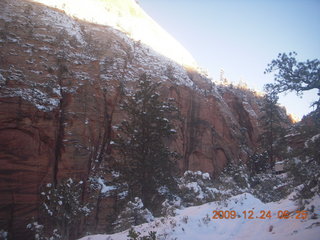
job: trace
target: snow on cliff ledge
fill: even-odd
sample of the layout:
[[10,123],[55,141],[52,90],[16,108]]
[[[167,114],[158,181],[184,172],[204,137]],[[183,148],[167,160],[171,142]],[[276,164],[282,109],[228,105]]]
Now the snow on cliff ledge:
[[134,0],[31,0],[48,6],[60,9],[66,12],[70,16],[93,23],[110,26],[123,32],[136,41],[140,41],[154,49],[154,50],[180,64],[186,67],[197,69],[197,64],[191,55],[183,46],[156,23],[152,18],[148,16]]

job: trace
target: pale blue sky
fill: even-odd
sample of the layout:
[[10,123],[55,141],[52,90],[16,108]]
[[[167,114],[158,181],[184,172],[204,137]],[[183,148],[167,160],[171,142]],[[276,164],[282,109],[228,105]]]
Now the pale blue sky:
[[[237,83],[241,80],[245,81],[251,88],[262,90],[264,84],[272,81],[274,76],[262,74],[267,64],[281,52],[297,51],[299,60],[320,58],[320,0],[188,0],[139,0],[140,5],[148,14],[183,45],[193,56],[202,68],[207,69],[209,73],[215,80],[219,79],[220,69],[224,69],[226,77],[231,81]],[[280,98],[280,102],[292,113],[300,117],[311,111],[310,104],[317,97],[315,90],[301,99],[292,94]]]

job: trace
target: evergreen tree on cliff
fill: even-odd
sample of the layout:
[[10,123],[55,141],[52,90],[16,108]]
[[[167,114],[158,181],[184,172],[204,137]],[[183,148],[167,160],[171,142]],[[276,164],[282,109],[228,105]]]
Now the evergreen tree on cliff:
[[261,126],[262,132],[259,139],[261,147],[266,153],[269,163],[272,167],[277,158],[281,157],[282,149],[285,145],[283,141],[284,141],[285,130],[283,126],[284,120],[281,116],[280,110],[277,104],[278,100],[278,97],[275,92],[270,92],[265,95],[262,110],[263,114],[260,119]]
[[157,90],[160,84],[152,82],[146,74],[140,76],[136,92],[127,97],[122,104],[122,108],[126,114],[126,120],[123,121],[118,128],[119,131],[115,140],[115,146],[119,153],[119,158],[116,162],[116,167],[122,178],[128,184],[129,190],[129,197],[132,201],[135,197],[140,197],[146,207],[151,207],[154,198],[158,193],[160,189],[169,189],[175,186],[174,181],[174,177],[176,169],[175,162],[177,155],[175,152],[170,151],[166,144],[175,133],[172,123],[168,119],[177,116],[178,110],[170,99],[166,102],[161,100]]
[[300,95],[305,91],[316,89],[319,99],[312,104],[316,107],[315,115],[318,119],[320,115],[320,61],[317,59],[312,60],[308,60],[304,62],[298,62],[296,59],[296,52],[290,52],[289,54],[283,53],[278,55],[278,58],[274,60],[270,63],[264,73],[269,73],[274,72],[275,76],[275,83],[265,85],[267,90],[279,93],[290,91],[293,91]]

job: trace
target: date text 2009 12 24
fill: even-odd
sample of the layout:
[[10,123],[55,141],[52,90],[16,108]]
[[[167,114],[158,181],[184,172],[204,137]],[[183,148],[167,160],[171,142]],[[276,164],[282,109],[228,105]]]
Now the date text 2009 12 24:
[[280,219],[307,219],[308,215],[308,211],[296,211],[280,210],[276,212],[276,213],[272,215],[271,211],[267,211],[263,210],[259,211],[255,211],[251,210],[247,211],[246,210],[241,213],[241,214],[233,210],[229,211],[230,210],[226,210],[224,211],[213,211],[213,214],[212,219],[234,219],[238,218],[251,219],[271,219],[272,217]]

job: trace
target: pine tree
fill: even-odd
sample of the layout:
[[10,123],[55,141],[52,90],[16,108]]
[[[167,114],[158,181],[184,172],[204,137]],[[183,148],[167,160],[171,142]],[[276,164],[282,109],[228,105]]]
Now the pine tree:
[[298,62],[296,59],[296,52],[290,52],[289,54],[283,53],[278,55],[278,58],[274,60],[270,63],[264,73],[275,73],[275,83],[265,85],[266,89],[279,93],[290,91],[294,91],[299,95],[308,90],[315,89],[319,92],[317,94],[319,99],[312,104],[316,107],[316,112],[318,117],[320,113],[320,63],[319,59],[309,60],[302,62]]
[[280,53],[277,59],[273,60],[268,66],[265,71],[265,73],[274,73],[274,83],[266,84],[265,88],[269,90],[278,93],[288,92],[289,91],[294,92],[298,95],[303,95],[303,93],[310,90],[314,90],[318,91],[318,99],[311,105],[316,109],[308,115],[313,119],[315,124],[318,129],[320,126],[320,59],[308,60],[304,62],[298,62],[296,58],[297,53],[293,52],[287,53]]
[[128,197],[132,200],[136,197],[140,197],[146,207],[151,207],[152,203],[152,198],[157,195],[158,189],[163,186],[167,186],[170,190],[175,186],[174,175],[176,170],[175,161],[178,155],[174,152],[170,151],[166,144],[168,141],[176,132],[168,118],[176,117],[178,112],[171,99],[167,102],[161,100],[157,90],[160,84],[152,82],[146,74],[142,74],[138,83],[137,91],[126,98],[122,105],[122,108],[126,114],[126,120],[123,121],[118,128],[119,132],[115,140],[115,146],[119,153],[119,157],[116,164],[117,171],[121,174],[122,180],[128,183],[129,189]]
[[277,104],[278,100],[278,96],[273,92],[269,92],[269,93],[265,95],[262,110],[263,114],[260,119],[261,126],[262,132],[259,139],[261,148],[263,150],[267,153],[267,157],[269,161],[271,167],[273,167],[275,162],[277,158],[281,157],[282,152],[285,145],[284,141],[285,129],[283,126],[284,122],[285,122],[279,110],[279,106]]

